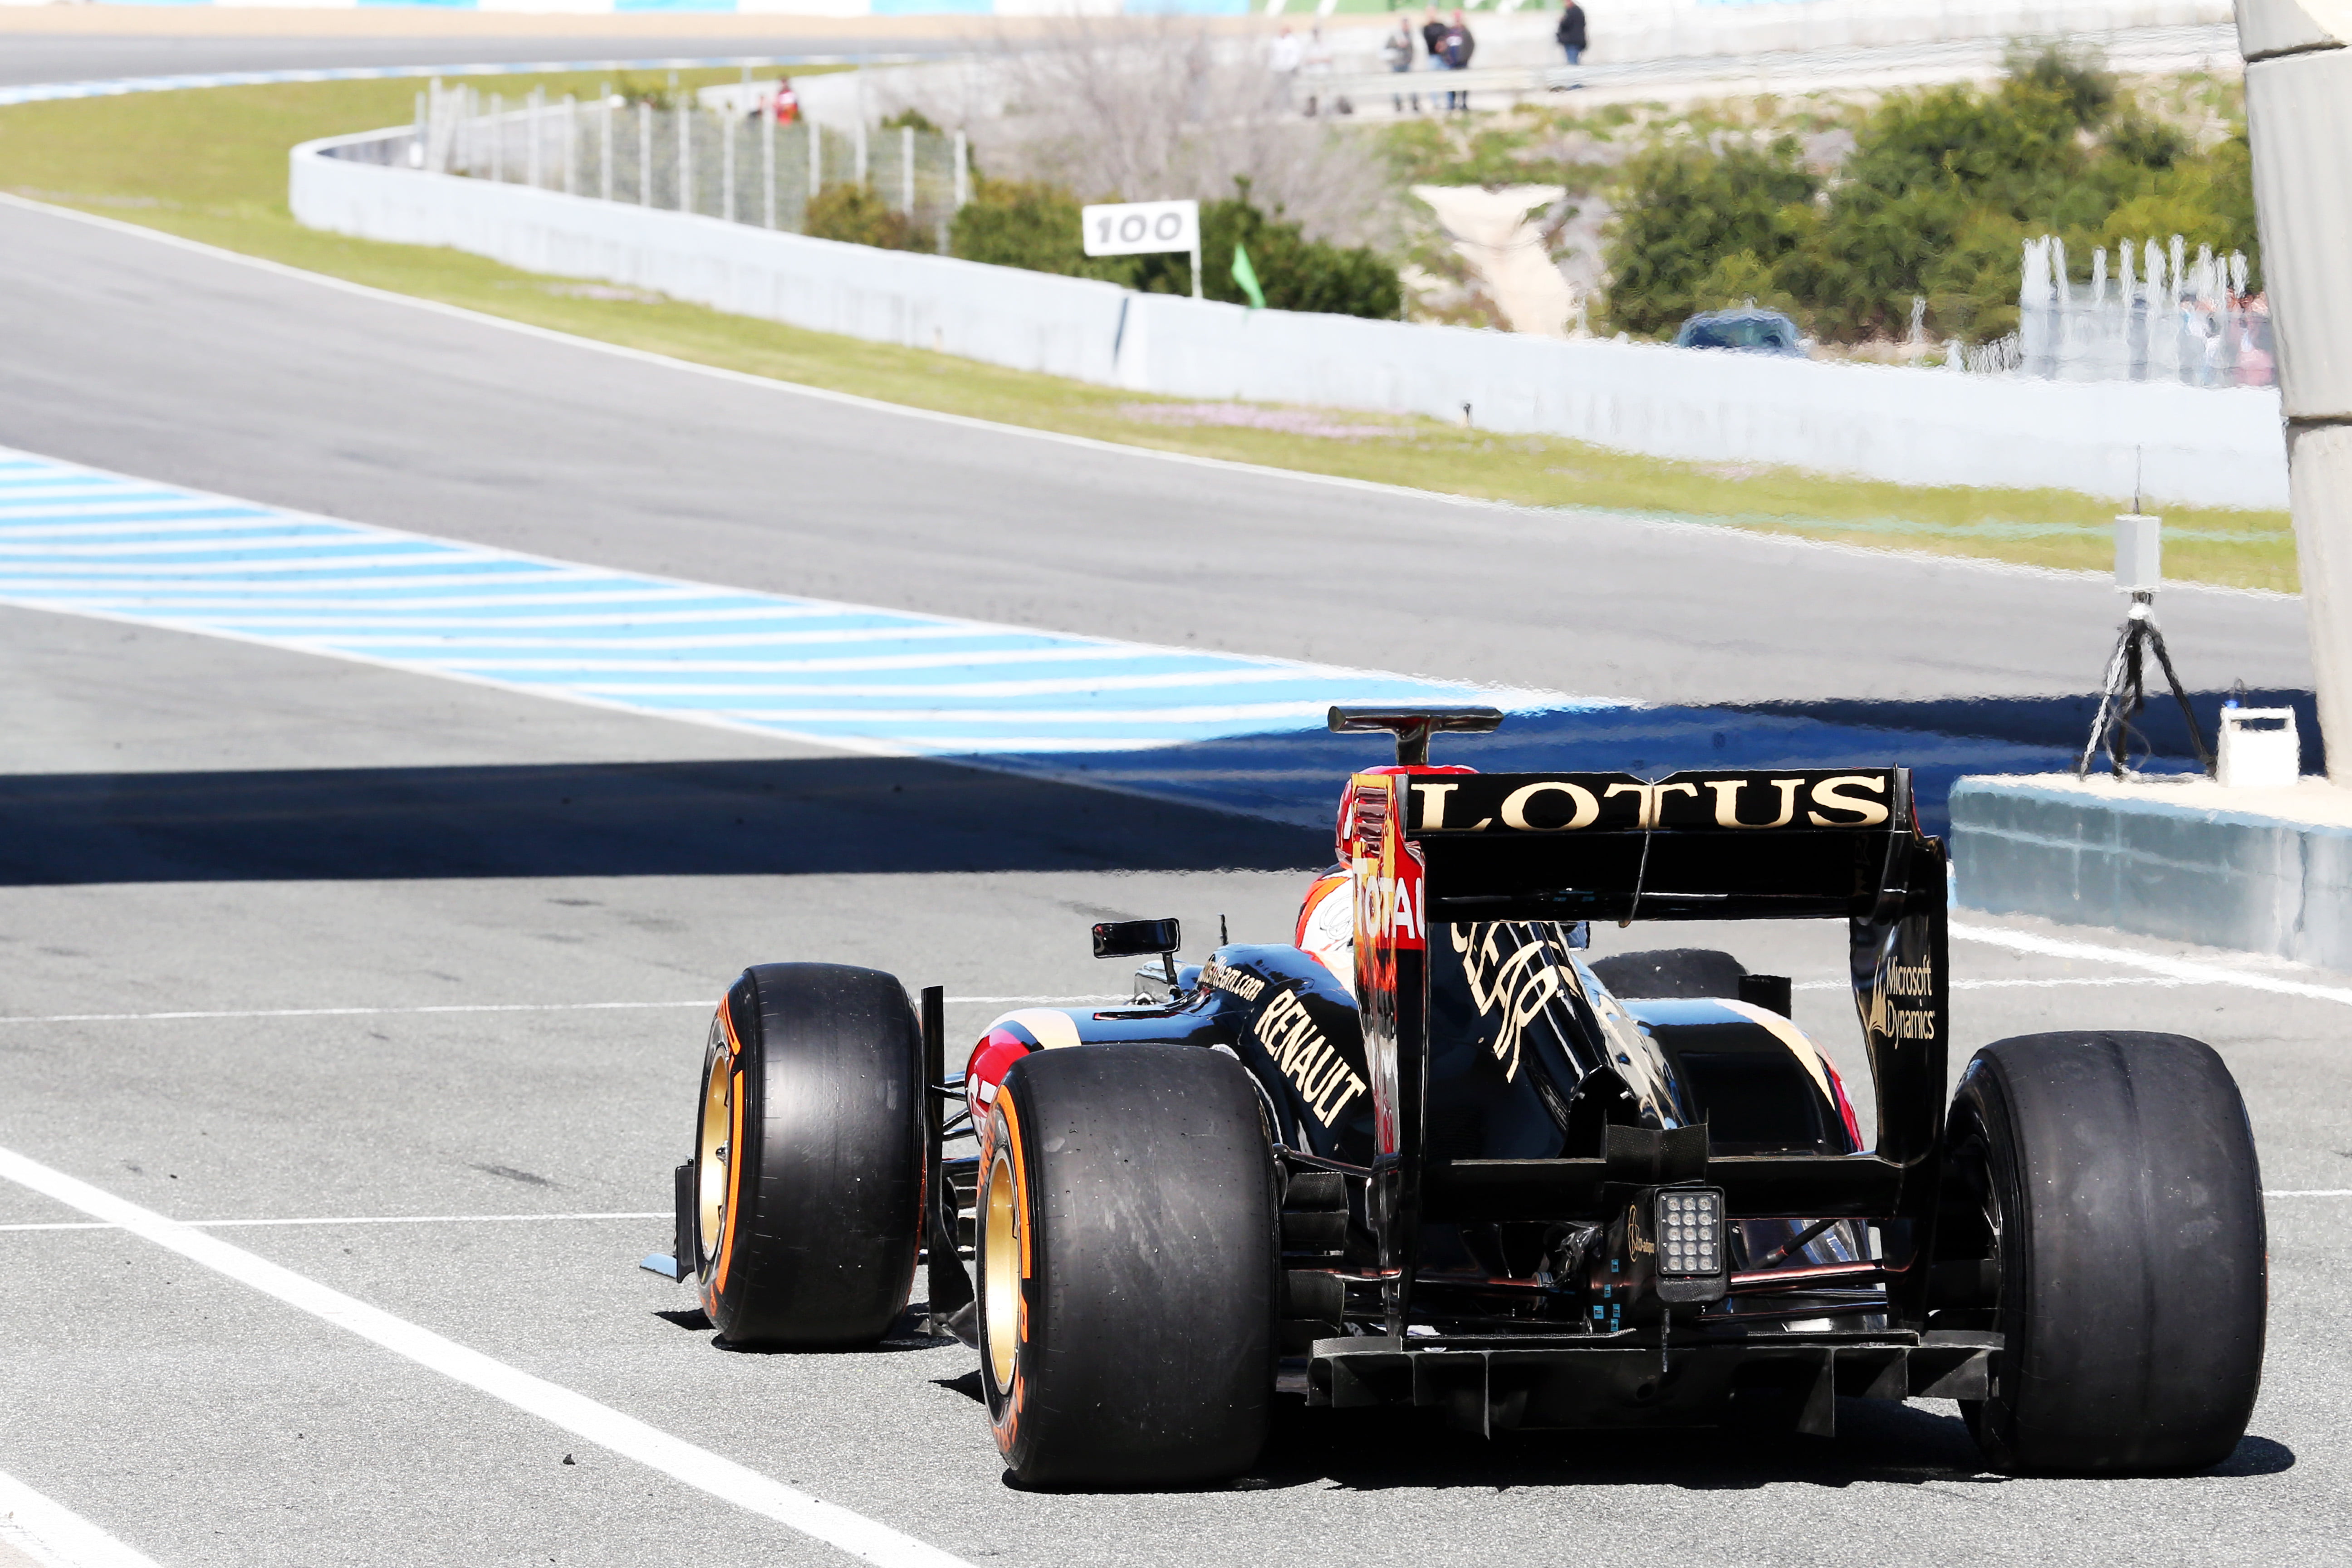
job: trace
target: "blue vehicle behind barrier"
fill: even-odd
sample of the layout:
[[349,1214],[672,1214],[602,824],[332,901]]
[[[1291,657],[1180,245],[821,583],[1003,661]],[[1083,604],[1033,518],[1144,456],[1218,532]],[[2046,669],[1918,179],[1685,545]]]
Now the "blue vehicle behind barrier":
[[1674,342],[1676,347],[1727,350],[1801,357],[1804,353],[1803,337],[1796,323],[1784,313],[1753,307],[1698,313],[1686,320],[1678,330]]

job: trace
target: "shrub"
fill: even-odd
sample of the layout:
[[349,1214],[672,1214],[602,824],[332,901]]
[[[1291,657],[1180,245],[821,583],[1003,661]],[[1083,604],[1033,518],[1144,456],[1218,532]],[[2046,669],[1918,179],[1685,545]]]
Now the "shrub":
[[1726,258],[1746,255],[1758,276],[1768,277],[1796,246],[1809,225],[1802,209],[1813,195],[1817,182],[1798,164],[1795,142],[1784,139],[1763,150],[1738,146],[1718,153],[1698,147],[1652,149],[1631,162],[1612,237],[1612,284],[1609,298],[1611,320],[1631,331],[1665,335],[1696,310],[1717,308],[1721,302],[1706,297],[1727,284],[1707,282]]
[[[1208,299],[1244,302],[1230,277],[1234,245],[1244,245],[1270,308],[1393,318],[1402,303],[1395,268],[1370,247],[1343,247],[1305,238],[1299,225],[1265,215],[1248,200],[1245,184],[1240,196],[1202,204],[1203,293]],[[1045,183],[982,180],[950,227],[950,253],[967,259],[1066,275],[1098,278],[1147,292],[1190,293],[1189,258],[1181,254],[1097,258],[1084,256],[1080,233],[1080,203],[1066,190]]]
[[953,218],[950,232],[950,252],[956,257],[980,262],[1070,276],[1092,277],[1132,286],[1138,268],[1133,258],[1088,258],[1083,253],[1079,204],[1066,190],[1041,182],[1015,182],[978,179],[971,200]]
[[813,237],[889,249],[910,250],[929,248],[915,232],[907,216],[893,208],[868,185],[841,184],[825,187],[808,204],[803,232]]
[[[1245,247],[1268,308],[1385,319],[1399,315],[1402,289],[1395,268],[1369,247],[1343,247],[1305,237],[1300,226],[1263,213],[1247,199],[1245,188],[1243,196],[1202,205],[1203,294],[1209,299],[1239,303],[1247,301],[1230,276],[1235,245]],[[1161,265],[1141,286],[1160,291],[1189,291],[1186,262],[1181,257],[1146,258]]]
[[2243,251],[2258,268],[2249,154],[2243,131],[2200,153],[2180,130],[2151,117],[2084,58],[2047,50],[2012,58],[2010,77],[1990,92],[1960,86],[1889,97],[1861,121],[1853,153],[1824,194],[1796,161],[1791,145],[1653,148],[1627,164],[1610,245],[1612,318],[1630,330],[1664,336],[1693,310],[1720,307],[1733,291],[1791,310],[1822,337],[1846,341],[1906,330],[1914,297],[1926,297],[1933,332],[1980,341],[2014,330],[2021,243],[2029,234],[2056,233],[2079,264],[2094,247],[2182,235],[2189,246]]

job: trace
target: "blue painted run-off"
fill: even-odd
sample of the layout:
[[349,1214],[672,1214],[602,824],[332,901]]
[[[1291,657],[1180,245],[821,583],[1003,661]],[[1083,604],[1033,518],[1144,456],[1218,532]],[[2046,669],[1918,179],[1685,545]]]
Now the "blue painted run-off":
[[1491,769],[1622,769],[1650,775],[1679,768],[1907,763],[1920,770],[1926,816],[1940,821],[1948,782],[1961,772],[2044,772],[2065,760],[2049,749],[1749,712],[1654,707],[1241,655],[1165,647],[646,576],[332,520],[118,476],[0,448],[0,601],[265,644],[546,696],[869,752],[950,757],[1304,822],[1327,821],[1341,775],[1381,755],[1381,738],[1326,734],[1321,719],[1331,702],[1492,701],[1514,714],[1501,735],[1446,739],[1444,757]]

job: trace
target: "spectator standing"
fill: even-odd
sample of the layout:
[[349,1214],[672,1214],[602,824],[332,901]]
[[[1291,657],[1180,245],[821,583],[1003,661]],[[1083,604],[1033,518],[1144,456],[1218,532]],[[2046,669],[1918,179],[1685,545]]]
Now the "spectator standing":
[[796,93],[788,78],[780,78],[769,106],[776,123],[781,126],[793,124],[799,119],[799,106]]
[[[1412,29],[1406,21],[1400,17],[1396,32],[1388,38],[1384,46],[1384,56],[1392,73],[1408,74],[1415,68],[1416,53]],[[1401,114],[1406,111],[1406,99],[1410,96],[1412,111],[1417,114],[1421,110],[1420,95],[1416,89],[1408,94],[1402,92],[1392,94],[1392,103],[1395,113]]]
[[[1454,71],[1467,70],[1475,51],[1475,42],[1461,9],[1453,12],[1453,19],[1444,35],[1444,50],[1448,68]],[[1466,112],[1469,108],[1469,93],[1464,90],[1448,92],[1448,108]]]
[[[1311,117],[1318,113],[1322,92],[1321,81],[1333,76],[1335,68],[1335,54],[1331,47],[1324,38],[1318,23],[1311,27],[1309,38],[1304,48],[1301,74],[1307,80],[1305,113]],[[1343,113],[1350,112],[1345,99],[1335,100],[1332,106],[1335,112]]]
[[1291,104],[1296,79],[1303,64],[1304,51],[1302,43],[1286,24],[1281,28],[1269,51],[1269,67],[1275,76],[1279,100],[1286,109]]
[[1557,30],[1557,38],[1566,57],[1566,63],[1571,67],[1580,65],[1581,55],[1587,46],[1587,30],[1586,15],[1578,0],[1567,0]]
[[[1446,25],[1441,18],[1436,5],[1433,3],[1427,6],[1425,22],[1420,29],[1428,60],[1428,68],[1433,72],[1450,69],[1445,55]],[[1432,107],[1439,107],[1441,95],[1433,90]],[[1451,95],[1444,95],[1449,106]]]

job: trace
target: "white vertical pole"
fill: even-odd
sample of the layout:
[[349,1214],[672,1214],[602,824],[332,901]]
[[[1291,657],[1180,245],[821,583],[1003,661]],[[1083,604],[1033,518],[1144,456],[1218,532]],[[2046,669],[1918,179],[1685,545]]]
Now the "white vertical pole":
[[501,94],[492,94],[490,100],[489,125],[491,139],[490,179],[495,183],[503,183],[504,160],[503,155],[503,98]]
[[526,155],[527,182],[533,188],[542,187],[544,163],[542,143],[544,87],[534,86],[527,97],[524,121],[527,140]]
[[953,205],[959,210],[970,201],[968,145],[966,133],[959,129],[953,135],[952,147],[953,171]]
[[653,132],[650,103],[641,100],[637,106],[639,153],[638,162],[639,182],[639,201],[641,205],[650,207],[652,199]]
[[566,195],[577,195],[577,153],[578,132],[577,100],[575,94],[566,93],[563,102],[563,189]]
[[761,114],[761,153],[764,226],[772,230],[776,227],[776,114],[772,101]]
[[[822,189],[823,179],[821,128],[813,121],[804,121],[808,133],[808,173],[806,198],[813,202]],[[805,209],[802,226],[805,230]]]
[[421,168],[425,165],[425,152],[430,127],[425,93],[421,90],[415,94],[415,111],[411,150],[408,161],[411,167]]
[[2295,6],[2274,0],[2240,0],[2237,8],[2263,279],[2273,325],[2278,384],[2286,426],[2290,497],[2321,731],[2332,782],[2352,786],[2352,291],[2344,288],[2344,236],[2352,232],[2352,20],[2340,6]]
[[677,211],[688,212],[694,211],[692,150],[693,111],[682,101],[676,110],[677,143],[677,169],[678,187]]
[[860,114],[856,125],[853,147],[853,184],[863,186],[867,184],[870,176],[867,125],[863,114],[863,91],[861,79],[860,100]]
[[721,130],[721,216],[732,223],[737,217],[736,187],[736,138],[741,118],[730,111],[720,113],[717,122]]
[[915,207],[915,131],[911,126],[901,126],[901,165],[902,210],[910,220],[913,216]]
[[1202,257],[1200,233],[1196,220],[1190,250],[1192,279],[1192,297],[1197,300],[1203,298],[1202,279]]
[[600,97],[599,192],[601,199],[609,202],[614,198],[614,112],[611,83],[602,83]]

